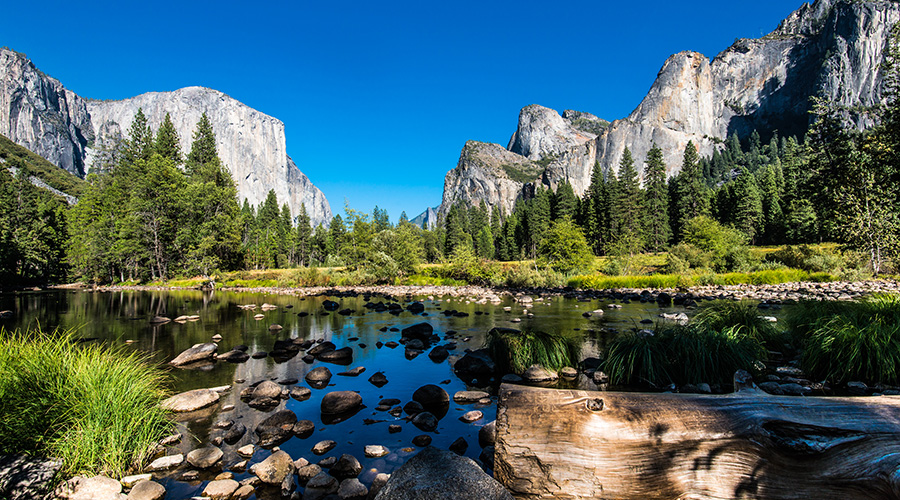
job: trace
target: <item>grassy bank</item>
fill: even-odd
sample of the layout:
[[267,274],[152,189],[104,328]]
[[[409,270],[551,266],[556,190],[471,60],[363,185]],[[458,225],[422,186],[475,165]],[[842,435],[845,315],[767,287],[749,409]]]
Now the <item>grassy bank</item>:
[[77,341],[71,331],[47,333],[39,330],[25,332],[0,330],[0,454],[25,453],[54,457],[63,460],[65,473],[107,474],[117,478],[146,459],[149,446],[163,436],[171,425],[159,404],[165,396],[163,372],[137,354]]

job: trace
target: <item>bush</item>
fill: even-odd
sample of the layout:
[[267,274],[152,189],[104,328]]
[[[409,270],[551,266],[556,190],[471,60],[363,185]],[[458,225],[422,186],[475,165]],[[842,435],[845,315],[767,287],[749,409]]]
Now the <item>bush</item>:
[[728,327],[718,330],[701,325],[690,325],[685,327],[674,327],[652,333],[644,331],[621,336],[610,343],[603,367],[609,376],[611,383],[619,385],[625,384],[644,385],[660,388],[672,383],[679,385],[705,383],[729,386],[735,371],[742,369],[758,373],[766,350],[759,340],[743,333],[739,327]]
[[688,269],[708,269],[718,272],[747,269],[751,266],[753,261],[747,245],[747,236],[738,230],[724,226],[708,216],[699,216],[687,221],[682,231],[682,242],[671,249],[667,266],[670,272],[684,272]]
[[793,334],[805,346],[801,364],[805,372],[817,380],[827,380],[833,383],[842,383],[850,381],[863,381],[869,384],[900,384],[900,295],[880,294],[867,297],[857,302],[807,302],[793,308],[788,316],[788,324]]
[[552,371],[557,371],[566,366],[575,366],[580,352],[580,343],[577,338],[564,336],[558,333],[548,333],[537,331],[520,331],[512,329],[493,328],[486,336],[485,344],[500,370],[510,373],[521,374],[533,364],[538,364]]
[[549,268],[536,269],[528,265],[515,265],[503,271],[503,285],[512,288],[565,287],[566,281],[564,275]]
[[570,218],[565,218],[553,222],[541,240],[538,250],[538,265],[549,266],[555,271],[565,273],[588,270],[593,260],[593,256],[582,230]]
[[159,440],[171,425],[160,404],[165,396],[163,372],[146,361],[141,355],[94,344],[79,344],[71,331],[48,333],[33,331],[25,333],[0,329],[0,416],[0,454],[24,452],[56,457],[63,461],[66,473],[106,474],[115,477],[123,476],[131,466],[137,468],[149,457],[151,444]]

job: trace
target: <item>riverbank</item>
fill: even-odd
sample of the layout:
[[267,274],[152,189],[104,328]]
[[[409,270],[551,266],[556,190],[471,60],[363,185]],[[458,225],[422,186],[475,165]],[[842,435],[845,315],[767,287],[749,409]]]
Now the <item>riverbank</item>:
[[[886,280],[815,282],[799,282],[757,285],[748,284],[695,286],[691,287],[587,289],[578,289],[570,287],[508,288],[504,287],[425,285],[330,286],[304,287],[217,287],[216,289],[226,291],[300,296],[345,295],[420,296],[450,296],[483,303],[500,301],[501,296],[523,296],[542,297],[565,296],[571,298],[597,299],[602,298],[619,299],[630,297],[635,299],[656,300],[663,293],[674,298],[709,300],[720,299],[772,301],[833,300],[854,300],[865,295],[875,293],[900,293],[900,281]],[[194,290],[198,286],[132,285],[103,286],[91,288],[66,285],[58,288],[90,290],[104,292]]]

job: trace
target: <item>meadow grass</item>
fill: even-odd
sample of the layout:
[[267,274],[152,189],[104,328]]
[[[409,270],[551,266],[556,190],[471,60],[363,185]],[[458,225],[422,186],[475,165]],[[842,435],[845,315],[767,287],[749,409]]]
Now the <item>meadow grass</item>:
[[557,371],[566,366],[574,367],[578,360],[580,345],[579,341],[575,338],[556,333],[549,333],[537,331],[520,331],[511,329],[493,328],[486,336],[485,345],[500,369],[508,373],[521,374],[533,364],[538,364],[552,371]]
[[697,286],[754,284],[752,285],[775,284],[794,282],[827,282],[835,280],[834,276],[827,273],[811,273],[797,269],[774,269],[742,273],[702,274],[659,274],[632,276],[620,276],[588,275],[576,276],[568,280],[568,285],[575,288],[588,289],[645,288],[683,288]]
[[166,395],[164,372],[139,354],[96,344],[77,342],[73,331],[47,333],[40,330],[10,331],[0,328],[0,454],[25,453],[62,459],[64,473],[106,474],[117,478],[140,466],[148,457],[150,447],[172,426],[160,403]]

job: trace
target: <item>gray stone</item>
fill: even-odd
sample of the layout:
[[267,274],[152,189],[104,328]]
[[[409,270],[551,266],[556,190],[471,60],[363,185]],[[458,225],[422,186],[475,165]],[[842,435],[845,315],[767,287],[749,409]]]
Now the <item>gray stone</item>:
[[479,466],[471,459],[457,455],[451,452],[429,446],[410,459],[392,474],[387,482],[375,497],[375,500],[439,500],[448,499],[513,500],[512,495],[498,482],[483,472]]
[[280,410],[270,415],[256,427],[255,432],[259,438],[258,446],[268,448],[283,443],[293,436],[293,432],[294,426],[297,422],[297,416],[292,410]]
[[541,382],[550,382],[558,379],[558,375],[554,372],[547,369],[540,365],[536,364],[531,366],[522,374],[522,378],[527,381],[532,383]]
[[253,471],[258,478],[263,482],[268,484],[279,485],[284,481],[286,477],[294,473],[294,466],[293,461],[290,456],[286,452],[279,450],[271,455],[261,462],[256,465]]
[[282,389],[276,382],[269,380],[265,380],[258,384],[253,390],[251,394],[251,398],[254,399],[267,398],[276,399],[280,398]]
[[454,394],[453,398],[454,402],[461,403],[459,404],[473,403],[478,401],[484,398],[488,398],[489,394],[485,392],[481,391],[459,391]]
[[377,458],[385,456],[390,453],[389,449],[382,445],[366,445],[364,449],[364,453],[366,457],[371,458]]
[[317,443],[312,447],[311,451],[316,455],[322,455],[326,453],[332,449],[336,446],[336,442],[332,440],[324,440]]
[[428,384],[417,389],[412,396],[413,401],[420,403],[426,409],[431,407],[440,406],[444,406],[449,404],[449,394],[442,388],[433,384]]
[[213,343],[203,343],[199,344],[196,344],[181,353],[169,363],[175,366],[181,366],[200,361],[208,360],[213,358],[218,348],[217,344]]
[[324,472],[321,472],[309,480],[306,485],[302,498],[304,500],[320,500],[327,496],[338,492],[339,488],[339,483],[334,477]]
[[240,486],[238,482],[232,479],[220,479],[209,482],[203,490],[202,495],[214,499],[220,499],[225,500],[230,499],[235,491],[237,491]]
[[474,410],[467,412],[460,417],[460,420],[466,423],[470,423],[474,422],[483,418],[483,413],[478,410]]
[[368,489],[356,478],[343,479],[339,485],[338,494],[342,500],[362,500],[366,498],[368,494]]
[[322,472],[322,468],[318,465],[314,464],[310,464],[302,467],[297,468],[297,475],[300,483],[304,485],[312,478]]
[[356,478],[362,470],[362,467],[359,461],[353,456],[349,454],[343,454],[330,469],[330,474],[339,479]]
[[122,500],[122,486],[120,482],[105,476],[98,475],[89,478],[83,477],[79,477],[69,481],[69,485],[74,485],[72,492],[68,494],[68,500]]
[[479,441],[479,445],[483,448],[488,446],[492,446],[495,444],[496,434],[496,421],[491,421],[486,424],[479,429],[478,439]]
[[215,465],[222,458],[224,454],[221,449],[213,446],[206,447],[193,450],[187,454],[187,461],[193,466],[202,469],[209,468]]
[[332,377],[331,371],[327,367],[322,366],[315,368],[306,374],[305,380],[317,389],[325,386],[329,382]]
[[168,398],[161,403],[162,407],[176,413],[192,412],[212,405],[218,402],[220,398],[218,393],[209,389],[197,389],[175,395]]
[[413,425],[414,425],[421,430],[427,432],[432,432],[436,430],[438,425],[438,419],[434,415],[429,412],[422,412],[415,415],[412,420]]
[[171,455],[158,458],[152,461],[145,469],[147,472],[162,471],[170,469],[181,465],[184,461],[184,454],[177,454],[175,455]]
[[166,494],[166,490],[164,486],[154,481],[149,480],[145,480],[137,483],[133,486],[127,497],[128,500],[162,500]]
[[358,409],[362,404],[362,398],[358,393],[351,391],[334,391],[325,395],[321,402],[321,413],[328,415],[336,415],[352,411]]
[[36,498],[42,498],[50,489],[54,478],[61,468],[63,463],[58,461],[20,455],[10,455],[8,456],[0,456],[0,498],[11,500],[30,500]]
[[391,475],[384,473],[380,473],[375,476],[369,489],[368,499],[373,500],[388,481]]

